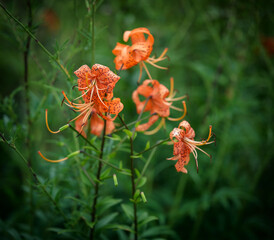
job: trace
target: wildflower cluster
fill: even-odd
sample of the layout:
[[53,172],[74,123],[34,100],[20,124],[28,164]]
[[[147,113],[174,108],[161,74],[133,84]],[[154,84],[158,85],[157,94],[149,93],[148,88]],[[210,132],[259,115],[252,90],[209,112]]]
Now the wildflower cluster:
[[[118,43],[112,51],[115,56],[114,62],[117,70],[126,70],[139,64],[140,68],[138,83],[142,80],[142,69],[144,68],[149,79],[143,81],[132,94],[133,101],[136,105],[137,113],[149,112],[150,116],[149,121],[138,125],[135,130],[143,132],[147,135],[152,135],[159,131],[161,127],[165,126],[166,119],[172,121],[180,121],[186,116],[187,110],[185,99],[187,95],[175,97],[176,93],[174,89],[174,80],[172,76],[170,79],[170,90],[157,80],[153,79],[146,65],[146,63],[160,69],[166,69],[168,68],[157,65],[158,62],[167,59],[166,53],[169,49],[165,48],[162,54],[157,58],[150,56],[153,49],[154,38],[147,28],[138,28],[131,31],[126,31],[123,36],[123,39],[126,43],[131,38],[132,45]],[[94,64],[91,69],[86,65],[84,65],[74,72],[78,79],[78,83],[75,87],[80,91],[81,95],[73,100],[69,99],[63,90],[64,99],[63,102],[71,109],[79,114],[68,122],[75,121],[75,129],[86,138],[84,128],[89,124],[90,133],[95,135],[100,136],[104,127],[104,119],[106,122],[106,134],[111,134],[115,127],[113,122],[124,107],[119,98],[114,98],[113,93],[114,87],[121,77],[113,73],[108,67],[98,64]],[[174,128],[170,135],[171,143],[174,147],[173,151],[174,157],[168,158],[168,160],[177,160],[175,167],[178,172],[188,173],[185,167],[189,161],[189,156],[191,152],[195,159],[198,172],[197,149],[209,156],[207,153],[198,147],[204,145],[212,143],[210,139],[212,136],[211,126],[207,140],[203,141],[194,141],[195,133],[188,122],[184,120],[180,123],[178,128]],[[180,117],[170,117],[170,108],[182,113]],[[182,100],[182,109],[173,105],[173,103]],[[158,121],[156,120],[161,119],[157,127],[152,130],[148,130]],[[47,161],[60,162],[61,160],[50,160],[46,158],[39,152],[40,155]],[[55,132],[49,129],[46,110],[46,124],[50,132],[57,133],[61,130]],[[146,99],[141,101],[140,96]],[[61,159],[66,160],[67,158]]]
[[[165,55],[168,49],[166,48],[160,56],[160,58],[150,57],[153,47],[154,39],[148,29],[144,28],[138,28],[131,31],[126,31],[124,34],[123,39],[126,43],[130,37],[132,44],[131,46],[119,43],[118,42],[112,53],[117,56],[114,61],[116,65],[116,69],[127,69],[136,65],[139,64],[140,68],[139,82],[142,76],[142,69],[145,69],[149,79],[143,81],[143,83],[133,92],[132,97],[133,100],[136,105],[137,113],[145,112],[149,112],[151,115],[147,123],[144,123],[137,126],[136,131],[144,131],[144,134],[149,135],[154,134],[163,126],[165,126],[165,119],[172,121],[180,121],[185,117],[187,110],[185,101],[182,101],[183,109],[173,106],[173,102],[186,98],[186,96],[182,96],[175,98],[176,93],[174,90],[174,80],[172,76],[170,79],[170,90],[158,81],[152,78],[145,64],[148,63],[157,68],[164,69],[168,69],[155,64],[167,58]],[[179,128],[174,128],[170,134],[171,144],[174,144],[173,157],[167,160],[178,160],[175,167],[178,172],[188,173],[184,166],[188,164],[190,152],[193,154],[196,162],[197,170],[198,172],[197,149],[209,156],[207,153],[198,147],[204,145],[212,143],[213,141],[209,142],[212,135],[211,126],[208,138],[206,141],[194,141],[195,133],[187,121],[183,121],[179,124]],[[170,108],[183,113],[182,116],[176,118],[170,117]],[[159,124],[155,129],[148,131],[148,130],[160,117],[161,120]],[[141,102],[139,96],[143,96],[147,99]],[[178,142],[173,141],[174,137]],[[146,33],[147,39],[145,36]]]

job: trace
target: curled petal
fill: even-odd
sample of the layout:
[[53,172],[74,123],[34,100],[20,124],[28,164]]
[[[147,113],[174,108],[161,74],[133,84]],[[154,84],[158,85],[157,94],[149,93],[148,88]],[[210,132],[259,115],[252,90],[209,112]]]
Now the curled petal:
[[158,115],[154,115],[150,117],[148,122],[143,124],[138,125],[138,128],[137,126],[136,131],[146,131],[148,129],[158,120],[159,116]]
[[182,129],[186,130],[185,131],[186,138],[187,137],[191,139],[195,137],[195,132],[188,122],[184,120],[185,121],[183,121],[179,124],[179,128]]
[[90,68],[86,65],[81,66],[78,70],[77,69],[74,73],[77,77],[81,79],[85,79],[87,77],[92,77],[92,73]]
[[[118,43],[112,52],[116,57],[114,61],[116,66],[116,69],[119,70],[122,66],[122,69],[127,69],[132,67],[138,64],[139,62],[147,60],[149,57],[153,48],[154,40],[153,36],[151,34],[148,29],[144,28],[138,28],[131,31],[126,31],[124,34],[123,39],[126,43],[131,37],[132,46],[128,46],[123,44]],[[144,34],[148,35],[146,39]]]
[[178,139],[176,140],[178,141],[182,141],[184,137],[184,133],[183,130],[182,130],[178,128],[174,128],[170,133],[170,137],[171,141],[175,143],[174,138]]
[[177,171],[178,172],[182,172],[186,174],[188,173],[187,169],[183,166],[185,165],[180,164],[179,161],[175,164],[175,167]]

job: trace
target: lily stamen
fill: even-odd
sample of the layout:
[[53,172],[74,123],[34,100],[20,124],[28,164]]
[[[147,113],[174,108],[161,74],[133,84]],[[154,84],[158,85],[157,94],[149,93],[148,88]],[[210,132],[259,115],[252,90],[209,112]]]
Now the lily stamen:
[[60,130],[56,131],[52,131],[49,127],[48,122],[48,111],[46,108],[45,112],[45,116],[46,126],[49,131],[54,134],[56,134],[60,132]]
[[183,109],[183,115],[182,116],[178,118],[174,118],[168,117],[167,119],[171,121],[179,121],[183,119],[186,115],[187,114],[187,110],[185,101],[181,102],[183,103],[183,107],[184,111]]
[[156,128],[150,131],[145,131],[144,134],[147,135],[152,135],[158,132],[165,123],[165,119],[163,117],[160,122]]
[[47,158],[39,151],[38,150],[38,154],[45,160],[49,162],[56,163],[64,161],[68,159],[68,157],[63,158],[58,160],[52,160]]
[[144,68],[150,80],[151,79],[152,81],[152,78],[144,62],[139,63],[142,64],[142,65]]

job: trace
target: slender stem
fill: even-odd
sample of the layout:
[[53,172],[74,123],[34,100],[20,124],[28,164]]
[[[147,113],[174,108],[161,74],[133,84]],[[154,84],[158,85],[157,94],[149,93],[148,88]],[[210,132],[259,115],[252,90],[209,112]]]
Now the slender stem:
[[[28,35],[25,48],[23,55],[24,63],[24,79],[25,99],[26,110],[27,130],[27,135],[25,141],[26,145],[27,155],[28,165],[30,166],[32,165],[30,144],[31,144],[30,140],[31,136],[30,132],[31,124],[30,109],[29,88],[29,81],[28,83],[29,78],[28,69],[29,55],[31,38],[30,35]],[[30,209],[31,213],[30,222],[30,231],[32,234],[33,222],[34,213],[33,196],[33,188],[32,181],[30,181]],[[27,0],[28,16],[28,29],[32,29],[32,13],[31,4],[30,0]]]
[[[100,178],[102,167],[102,162],[103,161],[99,161],[99,163],[97,173],[97,180],[95,187],[95,194],[92,206],[91,219],[92,224],[94,221],[95,223],[96,213],[96,207],[98,196],[99,190]],[[102,136],[101,149],[100,156],[98,157],[102,160],[103,156],[103,154],[105,142],[106,124],[106,120],[104,118],[104,127]],[[95,225],[94,225],[90,232],[90,239],[92,240],[94,237]]]
[[[136,186],[134,181],[135,177],[134,166],[134,158],[132,157],[133,155],[133,139],[135,131],[135,129],[134,127],[132,136],[130,138],[130,143],[131,151],[130,162],[131,176],[132,194],[132,200],[134,197],[134,195],[136,191]],[[133,205],[134,223],[134,239],[137,240],[138,238],[138,227],[137,210],[137,204],[134,200]],[[120,120],[127,130],[129,130],[128,126],[126,124],[120,115],[118,113],[118,116]]]
[[63,217],[65,221],[68,221],[67,217],[65,215],[54,199],[52,197],[49,192],[48,192],[43,184],[42,184],[37,175],[26,159],[22,154],[16,147],[14,144],[9,141],[8,142],[2,133],[0,133],[0,136],[5,143],[9,145],[21,158],[27,166],[30,172],[35,180],[36,185],[41,187],[44,193],[54,205],[57,210]]
[[153,149],[148,158],[142,171],[136,182],[136,187],[144,175],[145,172],[152,159],[153,156],[156,150],[156,149],[157,148]]
[[[97,147],[94,145],[86,138],[82,135],[80,134],[79,136],[83,139],[93,148],[97,151],[99,151]],[[74,128],[74,127],[69,124],[69,126],[72,130],[78,134],[80,133]]]
[[97,160],[103,164],[103,163],[120,172],[124,172],[123,170],[116,166],[110,163],[105,160],[103,160],[103,159],[92,155],[87,153],[88,152],[86,152],[82,150],[81,149],[81,153],[85,154],[86,156],[90,156],[89,157],[94,159]]
[[30,37],[34,39],[35,41],[49,57],[57,64],[69,79],[71,78],[71,77],[67,69],[63,66],[58,58],[57,58],[47,50],[41,42],[36,38],[34,34],[32,34],[30,30],[25,26],[16,18],[7,10],[1,2],[0,1],[0,5],[7,15],[12,19],[18,24],[19,24],[22,29],[28,33]]
[[92,65],[95,64],[95,14],[96,0],[94,0],[92,3],[92,23],[91,27],[92,35],[92,63],[91,61]]
[[138,153],[139,154],[135,154],[135,156],[141,155],[142,154],[153,149],[154,148],[168,141],[169,141],[170,138],[169,138],[159,141],[154,145],[147,149],[143,151]]

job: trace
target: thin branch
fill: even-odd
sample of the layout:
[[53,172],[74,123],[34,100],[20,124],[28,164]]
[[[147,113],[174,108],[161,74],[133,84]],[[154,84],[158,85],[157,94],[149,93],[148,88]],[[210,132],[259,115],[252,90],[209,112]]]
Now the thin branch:
[[55,56],[48,51],[40,41],[36,38],[34,34],[32,34],[30,30],[25,26],[16,18],[7,10],[1,2],[0,1],[0,5],[7,15],[17,23],[22,29],[28,33],[30,37],[34,39],[35,41],[49,57],[57,64],[69,79],[71,79],[71,77],[68,71]]
[[[100,178],[102,167],[102,161],[100,161],[99,160],[99,164],[97,172],[97,180],[95,187],[95,194],[92,206],[91,219],[92,224],[94,221],[95,223],[96,213],[96,208],[99,191]],[[106,121],[104,118],[104,127],[102,136],[101,149],[100,155],[99,158],[100,159],[102,160],[103,156],[104,147],[105,143],[106,125]],[[90,232],[90,238],[91,240],[94,238],[95,224],[94,225]]]
[[[134,165],[133,150],[133,140],[135,132],[135,128],[134,127],[133,132],[134,132],[130,138],[130,147],[131,152],[130,161],[131,167],[130,165],[131,172],[131,176],[132,194],[132,200],[134,197],[134,195],[136,191],[136,186],[134,181],[135,179]],[[138,227],[137,210],[137,204],[134,200],[133,205],[134,223],[134,239],[137,240],[138,238]],[[126,124],[120,115],[119,113],[118,116],[120,120],[127,130],[129,130],[128,126]],[[143,112],[142,110],[141,114]]]
[[74,127],[69,124],[69,127],[75,132],[83,139],[85,140],[83,141],[85,141],[93,148],[98,152],[99,152],[99,149],[94,145],[86,138],[82,135],[80,134],[79,133]]
[[54,205],[58,212],[61,214],[65,221],[68,221],[68,219],[65,215],[61,209],[58,205],[56,201],[54,200],[50,194],[46,189],[44,185],[42,184],[37,175],[31,166],[29,165],[27,160],[26,159],[16,147],[15,144],[7,140],[1,132],[0,135],[0,136],[4,142],[16,152],[24,162],[28,168],[29,170],[36,182],[35,182],[38,187],[41,186],[42,189],[45,194]]
[[159,141],[154,145],[149,148],[144,150],[145,151],[140,152],[137,154],[134,155],[137,156],[141,155],[146,152],[151,150],[156,147],[170,140],[170,138],[169,138]]

